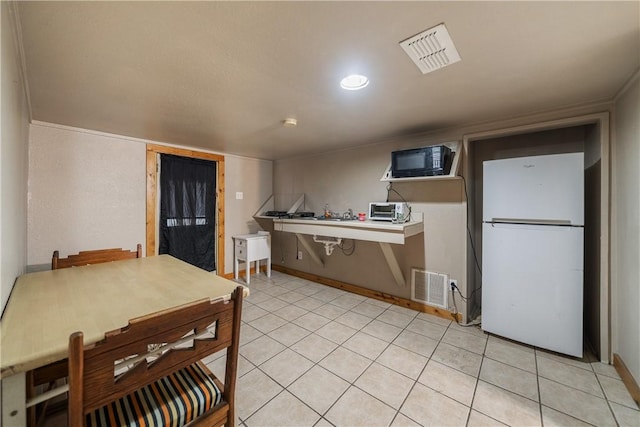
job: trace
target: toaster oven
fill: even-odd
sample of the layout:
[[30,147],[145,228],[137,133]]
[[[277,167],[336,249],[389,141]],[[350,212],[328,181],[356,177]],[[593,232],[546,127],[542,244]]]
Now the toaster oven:
[[403,202],[371,202],[369,205],[368,219],[373,220],[389,221],[403,223],[409,220],[409,215],[410,211],[408,205]]

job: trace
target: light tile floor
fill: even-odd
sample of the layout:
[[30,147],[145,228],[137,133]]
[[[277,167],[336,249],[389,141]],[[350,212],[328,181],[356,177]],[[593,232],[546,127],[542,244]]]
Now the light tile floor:
[[[239,426],[503,426],[640,426],[640,411],[612,366],[593,361],[568,358],[486,334],[476,327],[464,328],[451,321],[279,273],[274,271],[270,280],[263,274],[252,277],[249,296],[244,303],[236,403]],[[212,371],[224,379],[224,359],[222,354],[215,354],[204,360]]]
[[[238,424],[244,426],[392,426],[445,425],[476,426],[499,425],[524,426],[568,426],[587,425],[640,427],[640,412],[613,367],[597,362],[568,358],[486,334],[478,328],[464,328],[451,321],[279,273],[274,271],[270,280],[263,274],[251,278],[251,294],[245,301],[240,352],[240,371],[237,392]],[[218,376],[224,372],[221,355],[213,355],[206,363]]]

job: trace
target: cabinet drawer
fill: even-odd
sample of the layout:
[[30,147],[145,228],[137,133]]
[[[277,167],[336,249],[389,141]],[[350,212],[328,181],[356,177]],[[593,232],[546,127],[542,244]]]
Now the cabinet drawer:
[[239,259],[246,259],[246,247],[245,247],[241,245],[236,245],[235,248],[235,257]]

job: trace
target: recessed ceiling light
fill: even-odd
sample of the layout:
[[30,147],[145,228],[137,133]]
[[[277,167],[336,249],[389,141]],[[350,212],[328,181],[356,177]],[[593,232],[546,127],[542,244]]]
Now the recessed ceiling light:
[[359,90],[365,88],[369,84],[369,80],[366,76],[362,75],[353,74],[343,78],[340,83],[341,87],[346,90]]
[[297,119],[293,118],[287,118],[283,120],[283,126],[286,127],[293,127],[297,126]]

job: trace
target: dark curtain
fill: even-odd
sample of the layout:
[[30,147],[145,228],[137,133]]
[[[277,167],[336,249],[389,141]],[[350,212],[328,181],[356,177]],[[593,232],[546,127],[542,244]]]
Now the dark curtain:
[[159,254],[168,254],[208,271],[215,271],[215,250],[216,162],[162,154],[161,159],[160,218],[160,237]]

